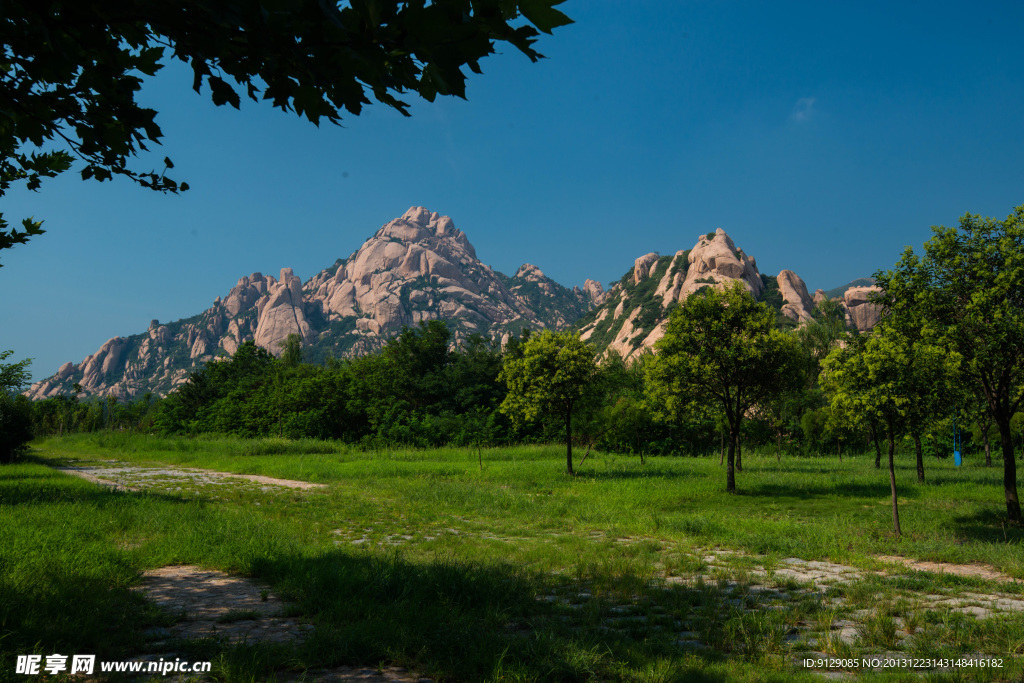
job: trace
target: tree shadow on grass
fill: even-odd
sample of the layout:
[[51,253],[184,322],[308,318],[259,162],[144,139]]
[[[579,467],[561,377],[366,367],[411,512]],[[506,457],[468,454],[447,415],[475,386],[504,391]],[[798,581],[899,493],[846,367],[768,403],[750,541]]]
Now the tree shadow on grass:
[[[890,484],[887,480],[876,483],[843,482],[830,485],[806,484],[767,483],[751,485],[744,482],[738,478],[736,495],[745,497],[794,498],[804,499],[826,497],[836,497],[873,500],[891,498]],[[900,499],[912,499],[920,497],[916,487],[898,486],[897,491]]]
[[450,680],[472,681],[511,678],[529,680],[598,680],[629,678],[622,669],[644,670],[660,661],[673,672],[669,680],[723,681],[727,678],[706,666],[724,661],[722,655],[711,649],[687,652],[677,644],[678,637],[669,630],[614,631],[604,626],[600,602],[577,587],[566,592],[566,577],[528,573],[510,564],[476,564],[441,558],[414,564],[396,553],[385,556],[336,550],[314,557],[276,557],[257,562],[253,570],[296,603],[297,611],[313,620],[317,630],[299,649],[299,664],[311,668],[386,662]]
[[690,480],[697,479],[706,479],[712,476],[704,472],[682,471],[630,470],[607,471],[584,469],[576,471],[575,476],[578,479],[609,480],[660,479],[674,481],[684,479]]
[[125,586],[112,586],[108,577],[61,571],[30,583],[12,581],[11,577],[0,576],[0,637],[5,651],[47,655],[54,653],[96,654],[99,659],[121,659],[143,646],[143,629],[161,623],[165,618],[156,607]]
[[991,509],[979,510],[973,514],[956,516],[952,519],[957,534],[973,540],[999,545],[1010,544],[1024,545],[1024,527],[1016,526],[1008,524],[1005,506],[992,506]]
[[53,471],[49,473],[19,473],[15,476],[7,477],[0,477],[0,507],[12,507],[33,504],[86,503],[99,508],[123,501],[125,496],[145,496],[173,503],[186,504],[187,500],[181,497],[146,491],[138,492],[119,490],[82,479],[69,474]]

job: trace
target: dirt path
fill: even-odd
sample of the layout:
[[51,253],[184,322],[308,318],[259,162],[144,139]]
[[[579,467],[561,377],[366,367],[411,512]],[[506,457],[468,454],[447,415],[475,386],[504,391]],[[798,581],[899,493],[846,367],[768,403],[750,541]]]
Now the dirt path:
[[968,565],[939,562],[922,561],[898,556],[876,556],[878,560],[889,563],[900,564],[915,570],[939,573],[945,573],[968,577],[997,581],[1003,583],[1016,583],[1017,579],[990,566],[978,563]]

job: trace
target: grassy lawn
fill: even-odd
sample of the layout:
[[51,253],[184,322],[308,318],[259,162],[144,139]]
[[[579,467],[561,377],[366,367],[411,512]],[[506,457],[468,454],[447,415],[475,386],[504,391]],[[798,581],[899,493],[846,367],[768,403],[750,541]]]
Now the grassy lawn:
[[[873,456],[813,459],[745,454],[736,495],[725,495],[725,473],[716,458],[632,458],[592,453],[575,477],[564,476],[564,452],[557,447],[368,452],[317,442],[180,439],[103,434],[37,442],[29,462],[0,469],[0,680],[27,680],[12,673],[14,653],[93,652],[110,660],[148,652],[145,631],[169,619],[130,590],[143,570],[173,564],[193,564],[259,578],[293,603],[288,609],[316,627],[308,640],[292,645],[229,645],[208,640],[183,643],[174,652],[214,661],[215,675],[224,680],[264,680],[297,675],[309,666],[398,664],[440,680],[751,680],[820,680],[793,663],[807,651],[841,656],[894,650],[894,619],[909,635],[898,651],[924,656],[987,654],[1006,657],[1006,668],[931,675],[933,680],[1017,680],[1024,672],[1024,612],[975,620],[956,611],[921,608],[915,595],[996,592],[1024,597],[1023,586],[897,569],[873,559],[879,554],[958,563],[982,562],[1024,579],[1023,531],[1003,526],[1001,469],[928,460],[926,484],[917,484],[912,457],[902,456],[897,473],[904,538],[892,539],[887,472],[874,469]],[[254,486],[195,487],[157,478],[142,492],[113,491],[53,470],[48,465],[108,462],[191,467],[325,483],[325,489],[264,491]],[[772,576],[784,558],[831,561],[864,569],[861,580],[819,592]],[[809,624],[827,631],[829,623],[860,613],[856,643],[806,642],[792,635]],[[759,610],[750,586],[774,585],[786,592],[782,604]],[[742,551],[710,565],[704,555],[714,548]],[[680,645],[681,630],[708,647]],[[866,674],[871,679],[907,678],[905,673]]]

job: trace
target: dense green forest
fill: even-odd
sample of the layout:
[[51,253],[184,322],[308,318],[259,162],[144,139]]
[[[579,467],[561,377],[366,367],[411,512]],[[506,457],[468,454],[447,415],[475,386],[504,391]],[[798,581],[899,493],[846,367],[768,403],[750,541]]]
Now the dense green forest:
[[[305,362],[295,338],[279,359],[250,342],[241,346],[234,356],[207,365],[166,398],[148,394],[129,401],[67,395],[32,402],[23,397],[7,399],[31,424],[20,433],[25,437],[109,430],[133,430],[172,434],[220,433],[250,437],[271,436],[335,439],[372,449],[387,446],[494,445],[565,440],[564,417],[543,410],[532,419],[517,420],[502,409],[509,387],[500,376],[504,365],[522,357],[531,336],[528,330],[502,348],[494,341],[476,335],[455,346],[444,322],[432,321],[400,333],[375,354],[315,364]],[[713,402],[692,401],[672,412],[653,405],[659,400],[646,376],[654,356],[646,355],[628,364],[614,353],[593,362],[594,374],[576,414],[574,440],[578,446],[636,455],[719,455],[728,444],[727,419]],[[769,447],[785,455],[812,455],[873,447],[875,432],[883,442],[882,425],[867,422],[858,429],[836,423],[819,381],[823,344],[830,347],[857,334],[846,326],[837,307],[826,305],[815,322],[792,334],[802,356],[799,386],[749,410],[741,428],[741,447]],[[953,405],[933,416],[921,441],[926,455],[952,456]],[[984,452],[984,420],[970,419],[961,405],[964,440],[970,452]],[[1020,444],[1024,421],[1019,413],[1013,424],[1013,441]],[[990,443],[999,436],[990,428]]]

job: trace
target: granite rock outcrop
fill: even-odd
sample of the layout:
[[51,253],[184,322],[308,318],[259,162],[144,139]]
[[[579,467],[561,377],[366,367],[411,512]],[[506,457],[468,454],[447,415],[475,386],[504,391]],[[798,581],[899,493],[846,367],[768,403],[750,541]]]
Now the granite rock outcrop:
[[863,287],[852,287],[846,290],[843,295],[843,303],[846,310],[847,324],[855,328],[862,333],[870,330],[880,321],[882,314],[882,308],[877,304],[870,302],[870,296],[874,293],[882,291],[876,286],[865,286]]
[[810,296],[803,280],[791,270],[782,270],[776,278],[777,284],[784,303],[781,310],[783,315],[799,323],[804,323],[810,321],[816,303]]
[[[821,289],[811,297],[803,280],[791,270],[782,270],[777,277],[762,276],[753,257],[739,249],[723,229],[711,233],[701,235],[692,249],[679,251],[670,257],[649,253],[637,258],[632,268],[604,294],[604,300],[577,323],[581,337],[595,345],[599,352],[613,351],[630,360],[650,351],[662,336],[672,307],[705,287],[722,289],[738,282],[755,297],[775,307],[780,320],[787,318],[799,326],[809,322],[818,303],[827,297]],[[849,323],[861,331],[868,331],[879,319],[877,307],[867,302],[866,296],[854,288],[843,302]]]

